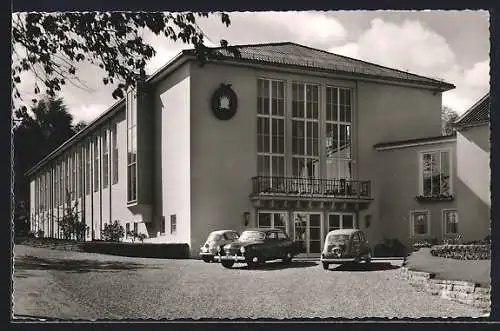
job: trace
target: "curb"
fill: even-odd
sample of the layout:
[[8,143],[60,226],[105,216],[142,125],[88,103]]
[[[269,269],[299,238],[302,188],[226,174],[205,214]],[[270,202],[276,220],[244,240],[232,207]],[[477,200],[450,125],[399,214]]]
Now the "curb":
[[491,309],[491,287],[482,287],[475,283],[467,281],[447,280],[435,279],[435,274],[431,273],[411,270],[404,266],[400,268],[402,277],[409,281],[409,284],[418,289],[430,294],[439,296],[439,297],[458,302],[479,308],[489,313]]

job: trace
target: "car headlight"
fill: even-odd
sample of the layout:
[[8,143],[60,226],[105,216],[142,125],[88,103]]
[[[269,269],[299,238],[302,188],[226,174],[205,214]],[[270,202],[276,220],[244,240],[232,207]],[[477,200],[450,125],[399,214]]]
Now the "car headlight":
[[246,250],[245,251],[245,247],[241,247],[240,250],[241,253],[244,254]]

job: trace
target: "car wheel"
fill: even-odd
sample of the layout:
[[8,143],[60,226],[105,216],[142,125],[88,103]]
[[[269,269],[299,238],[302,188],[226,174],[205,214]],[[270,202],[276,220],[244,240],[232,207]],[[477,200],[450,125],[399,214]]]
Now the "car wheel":
[[221,263],[223,267],[228,268],[232,268],[233,264],[234,266],[234,261],[228,260],[222,260]]
[[202,259],[204,262],[209,263],[213,261],[213,258],[209,256],[203,256]]
[[322,263],[323,267],[324,270],[328,270],[329,268],[329,263],[324,262]]
[[287,265],[291,263],[292,259],[292,254],[288,252],[284,258],[283,259],[283,263]]
[[248,258],[246,262],[249,269],[254,269],[258,267],[258,266],[264,262],[262,258],[259,256],[256,256]]

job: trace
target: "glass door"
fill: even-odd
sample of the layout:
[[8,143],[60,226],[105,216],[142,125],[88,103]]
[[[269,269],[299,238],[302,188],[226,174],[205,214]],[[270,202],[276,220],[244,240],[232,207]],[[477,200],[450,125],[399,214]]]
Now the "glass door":
[[317,255],[321,253],[322,239],[322,214],[320,213],[294,212],[294,240],[301,249],[299,252],[308,256],[313,255]]

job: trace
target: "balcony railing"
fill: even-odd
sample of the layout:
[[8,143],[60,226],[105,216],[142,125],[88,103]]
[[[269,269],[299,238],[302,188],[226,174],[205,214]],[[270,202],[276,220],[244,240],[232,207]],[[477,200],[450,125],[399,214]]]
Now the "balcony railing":
[[370,181],[338,179],[299,178],[287,177],[258,176],[252,178],[252,195],[280,195],[291,196],[295,195],[300,196],[330,196],[333,198],[371,198],[370,185]]

